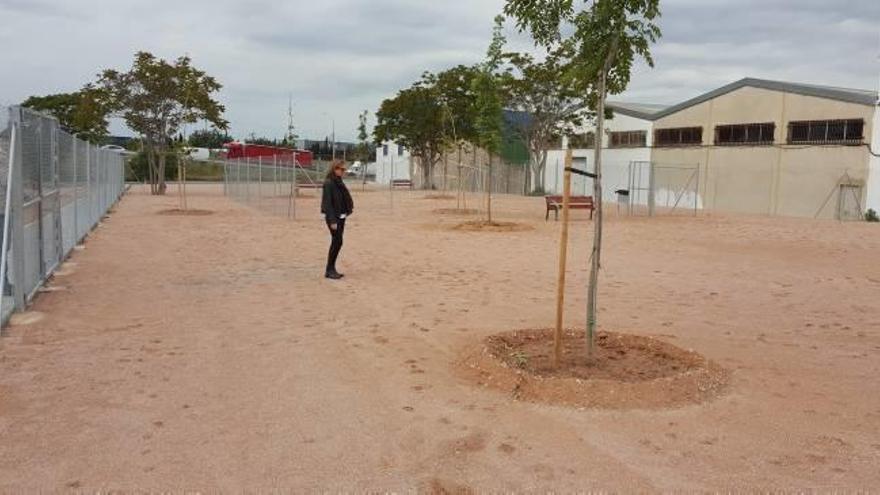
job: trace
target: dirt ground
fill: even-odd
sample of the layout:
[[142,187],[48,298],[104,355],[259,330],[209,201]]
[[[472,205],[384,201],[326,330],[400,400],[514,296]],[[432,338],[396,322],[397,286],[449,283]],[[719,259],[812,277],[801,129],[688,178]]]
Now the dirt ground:
[[[340,268],[348,276],[340,283],[321,278],[328,239],[314,196],[298,200],[299,220],[291,222],[227,201],[216,186],[190,186],[190,207],[214,212],[200,216],[157,214],[177,206],[176,197],[152,198],[135,189],[72,257],[27,314],[19,315],[0,341],[0,492],[77,491],[420,491],[639,491],[876,490],[880,485],[880,229],[875,225],[792,219],[723,216],[624,218],[609,214],[600,300],[601,329],[650,336],[697,352],[731,372],[727,394],[703,404],[660,410],[581,409],[524,402],[460,378],[454,364],[493,333],[553,326],[559,224],[545,221],[542,198],[499,197],[493,207],[499,220],[527,224],[533,229],[514,232],[464,232],[451,227],[469,218],[433,213],[456,202],[424,199],[422,192],[395,192],[393,205],[386,192],[355,192],[356,212],[348,223]],[[590,223],[583,212],[575,211],[566,324],[582,325]]]

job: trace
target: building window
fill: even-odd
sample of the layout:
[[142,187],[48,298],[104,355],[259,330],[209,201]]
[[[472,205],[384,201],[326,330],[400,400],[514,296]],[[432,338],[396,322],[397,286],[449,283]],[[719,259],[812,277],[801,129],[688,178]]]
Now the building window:
[[568,145],[570,149],[590,149],[595,147],[595,132],[590,131],[585,134],[576,134],[569,136],[568,141]]
[[804,121],[790,122],[788,130],[788,144],[861,144],[863,140],[864,121],[860,119],[844,120]]
[[383,146],[383,156],[388,156],[388,148],[389,148],[387,144],[386,144],[384,145]]
[[715,137],[715,145],[771,145],[774,141],[775,123],[759,123],[753,124],[723,125],[716,126]]
[[398,156],[403,156],[405,148],[403,147],[405,146],[398,145],[397,152],[398,150]]
[[658,129],[655,133],[655,146],[689,146],[702,144],[702,127],[687,127],[682,128]]
[[623,131],[621,132],[610,132],[610,148],[628,148],[645,147],[646,143],[647,131]]

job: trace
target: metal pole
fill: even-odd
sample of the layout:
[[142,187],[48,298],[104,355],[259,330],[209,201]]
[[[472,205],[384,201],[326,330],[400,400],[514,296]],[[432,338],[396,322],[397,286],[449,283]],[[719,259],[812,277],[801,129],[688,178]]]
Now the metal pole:
[[296,219],[296,207],[297,185],[296,177],[297,173],[297,165],[296,154],[294,151],[293,157],[293,161],[291,169],[290,195],[288,205],[288,218]]
[[[2,249],[0,267],[0,286],[5,290],[6,279],[8,271],[7,264],[13,261],[8,258],[10,237],[10,228],[12,212],[12,191],[15,186],[13,182],[14,178],[13,174],[15,163],[16,143],[18,126],[13,122],[11,128],[10,145],[8,162],[7,183],[7,188],[5,196],[4,219],[3,223],[2,244]],[[0,316],[2,316],[2,295],[0,295]],[[13,306],[18,306],[14,297]],[[10,289],[14,289],[14,284]]]
[[649,188],[648,193],[649,213],[649,217],[653,217],[655,214],[655,166],[652,160],[649,164]]
[[24,269],[25,265],[24,244],[23,198],[22,184],[23,180],[23,156],[20,144],[23,139],[22,116],[20,107],[10,114],[14,128],[14,138],[11,142],[10,156],[9,181],[7,186],[10,193],[7,197],[8,218],[11,223],[11,244],[12,254],[11,265],[14,269],[12,290],[15,308],[21,310],[25,308],[26,295],[25,288],[25,276]]
[[389,194],[391,211],[393,212],[394,202],[393,198],[394,188],[394,182],[395,178],[394,173],[394,159],[393,154],[391,155],[390,168]]
[[77,170],[77,143],[78,139],[74,135],[72,139],[73,169],[73,187],[74,195],[73,193],[74,215],[73,230],[74,240],[73,245],[75,246],[79,243],[78,232],[78,200],[77,196],[78,192],[77,177],[78,179]]

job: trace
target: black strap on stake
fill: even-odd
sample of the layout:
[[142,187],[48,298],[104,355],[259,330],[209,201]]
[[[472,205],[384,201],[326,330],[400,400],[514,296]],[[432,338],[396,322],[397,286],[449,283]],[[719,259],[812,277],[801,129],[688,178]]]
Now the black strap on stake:
[[597,175],[593,173],[578,169],[571,167],[567,167],[563,170],[580,175],[586,176],[592,178],[597,178]]

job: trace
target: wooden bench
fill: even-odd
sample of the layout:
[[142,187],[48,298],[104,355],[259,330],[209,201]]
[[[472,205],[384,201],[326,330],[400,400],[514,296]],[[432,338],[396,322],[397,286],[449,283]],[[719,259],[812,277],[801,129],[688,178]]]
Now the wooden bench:
[[413,181],[406,179],[395,179],[391,181],[391,188],[404,188],[413,189]]
[[[593,197],[591,196],[569,196],[569,209],[585,209],[590,211],[590,218],[592,221],[594,208]],[[552,195],[550,196],[545,196],[546,204],[546,210],[545,221],[549,219],[549,214],[551,210],[555,212],[556,219],[558,222],[558,215],[563,206],[563,197],[560,195]]]

